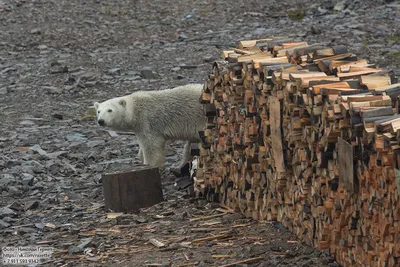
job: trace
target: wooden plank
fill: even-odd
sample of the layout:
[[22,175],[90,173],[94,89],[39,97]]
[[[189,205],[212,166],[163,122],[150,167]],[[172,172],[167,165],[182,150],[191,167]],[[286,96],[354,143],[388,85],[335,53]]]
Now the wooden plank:
[[338,73],[337,76],[341,78],[348,78],[358,76],[369,74],[377,72],[381,71],[380,70],[371,68],[371,69],[357,71],[351,72],[346,72]]
[[338,151],[339,173],[339,182],[343,184],[346,189],[353,193],[355,192],[354,170],[353,155],[353,146],[340,137],[338,137]]
[[377,108],[369,110],[366,110],[362,111],[362,117],[365,118],[372,117],[385,116],[389,116],[394,114],[393,112],[393,108],[391,107],[383,107],[381,108]]
[[283,158],[283,153],[281,133],[281,123],[280,106],[280,102],[278,98],[271,96],[269,101],[270,109],[271,136],[272,140],[272,146],[276,171],[279,172],[284,172],[285,170]]
[[216,116],[216,108],[214,104],[204,104],[204,108],[203,108],[205,116],[210,117]]
[[394,168],[395,177],[397,188],[397,192],[400,197],[400,170],[396,168]]
[[342,54],[326,57],[314,60],[314,63],[318,64],[318,62],[325,60],[334,60],[345,59],[353,56],[353,54],[351,53],[344,53],[346,54]]
[[374,89],[375,92],[383,92],[393,90],[400,88],[400,83],[395,83],[397,84],[393,84],[385,86],[379,87]]
[[239,63],[246,62],[252,62],[253,59],[260,59],[271,58],[272,56],[273,55],[269,52],[261,52],[259,53],[247,55],[243,55],[237,58]]
[[161,181],[159,170],[158,168],[146,166],[139,166],[131,171],[116,173],[108,173],[102,175],[103,187],[105,202],[105,208],[117,212],[135,212],[142,208],[154,205],[163,201],[163,197]]

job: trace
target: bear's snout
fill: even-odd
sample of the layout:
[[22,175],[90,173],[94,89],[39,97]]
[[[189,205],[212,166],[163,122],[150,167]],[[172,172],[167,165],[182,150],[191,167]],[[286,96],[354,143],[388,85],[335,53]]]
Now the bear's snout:
[[101,126],[105,126],[105,121],[103,119],[99,119],[98,122],[99,125]]

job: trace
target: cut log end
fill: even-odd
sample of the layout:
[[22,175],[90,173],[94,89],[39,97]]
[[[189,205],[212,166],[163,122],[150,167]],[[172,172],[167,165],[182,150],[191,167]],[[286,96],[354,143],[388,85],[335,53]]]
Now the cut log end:
[[127,172],[103,174],[102,178],[105,201],[105,208],[117,212],[137,212],[139,209],[151,206],[159,203],[163,201],[163,196],[160,173],[158,168],[146,166],[141,166]]

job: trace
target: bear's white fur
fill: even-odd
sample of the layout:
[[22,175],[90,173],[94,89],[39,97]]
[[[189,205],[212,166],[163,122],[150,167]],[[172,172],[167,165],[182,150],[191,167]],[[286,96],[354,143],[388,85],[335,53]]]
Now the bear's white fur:
[[190,146],[191,142],[200,142],[198,132],[204,129],[206,125],[206,118],[203,112],[203,108],[199,101],[201,94],[202,84],[188,84],[170,89],[154,91],[143,91],[135,92],[129,95],[113,98],[105,101],[101,103],[95,102],[94,106],[96,110],[98,124],[114,130],[134,132],[137,137],[140,146],[139,155],[140,160],[145,164],[156,167],[163,167],[165,160],[165,145],[167,141],[174,141],[179,140],[186,141],[183,159],[185,163],[189,158]]

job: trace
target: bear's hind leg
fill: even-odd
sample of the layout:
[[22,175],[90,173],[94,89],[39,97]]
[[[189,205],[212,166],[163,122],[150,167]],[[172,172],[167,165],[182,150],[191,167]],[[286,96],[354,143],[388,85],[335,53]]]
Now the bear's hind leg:
[[144,164],[155,167],[163,167],[165,163],[165,141],[161,140],[154,140],[152,139],[148,141],[150,142],[145,142],[144,141],[142,151],[143,149]]
[[184,153],[182,159],[182,164],[181,164],[182,166],[186,164],[190,159],[191,142],[189,141],[188,140],[185,144],[184,149]]
[[139,160],[143,163],[144,162],[143,149],[141,147],[140,145],[138,155]]

